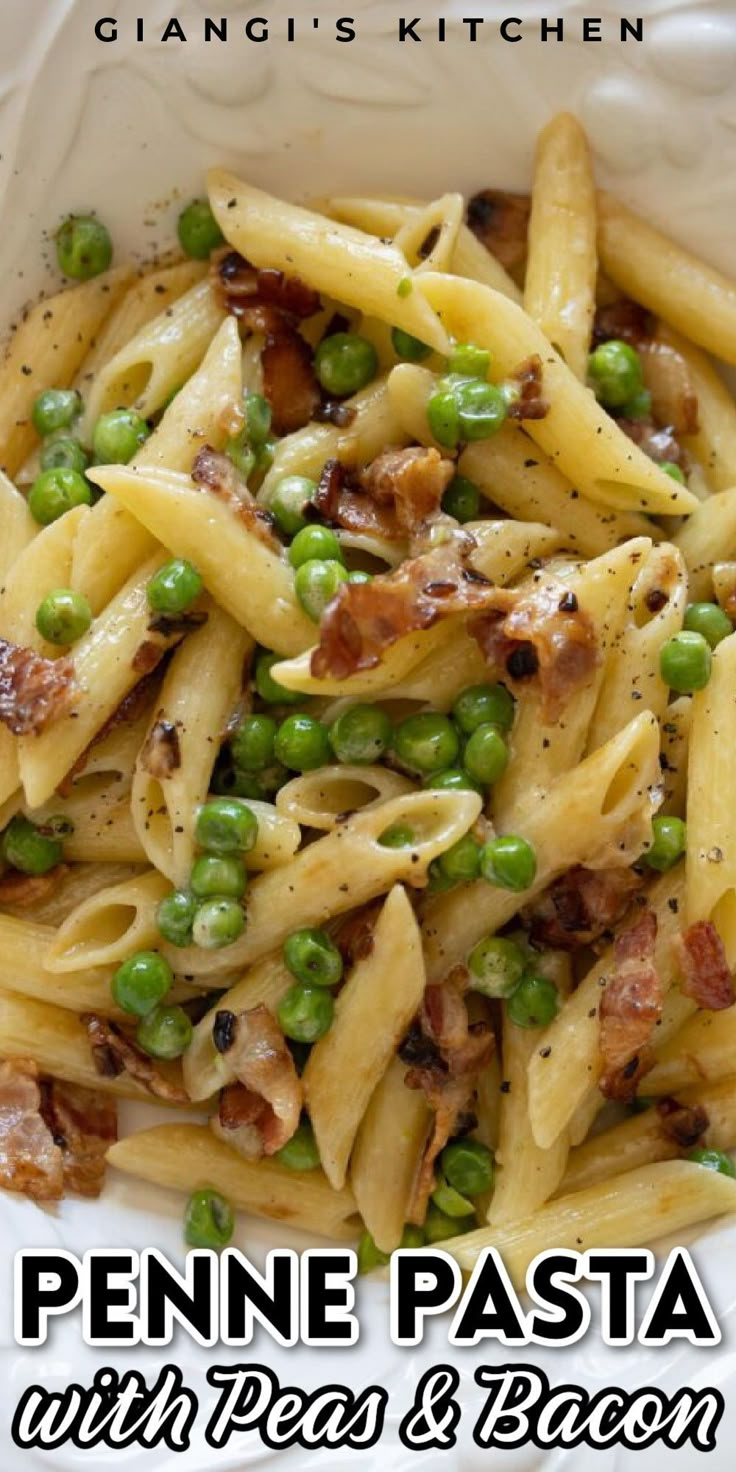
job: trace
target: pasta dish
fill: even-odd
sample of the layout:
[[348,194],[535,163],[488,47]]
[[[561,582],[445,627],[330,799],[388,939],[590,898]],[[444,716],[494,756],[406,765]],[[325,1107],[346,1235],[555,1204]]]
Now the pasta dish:
[[[736,815],[730,798],[736,719],[736,406],[720,368],[736,362],[736,287],[594,185],[586,138],[574,117],[559,115],[540,135],[530,196],[483,189],[470,200],[330,197],[304,207],[284,202],[217,168],[178,219],[179,252],[140,271],[117,261],[103,221],[71,214],[54,237],[64,288],[28,309],[7,342],[0,393],[0,1186],[43,1202],[102,1190],[106,1166],[184,1192],[184,1239],[195,1247],[225,1246],[239,1209],[357,1245],[363,1271],[385,1264],[394,1248],[440,1242],[468,1272],[485,1245],[498,1246],[516,1283],[542,1247],[633,1246],[736,1209],[736,1077]],[[118,1100],[164,1103],[171,1120],[126,1133]]]

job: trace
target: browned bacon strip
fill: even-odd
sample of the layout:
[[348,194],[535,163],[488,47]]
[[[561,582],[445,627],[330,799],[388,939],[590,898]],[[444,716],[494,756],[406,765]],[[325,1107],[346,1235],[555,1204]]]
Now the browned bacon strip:
[[723,943],[713,923],[709,921],[699,921],[689,927],[675,942],[675,959],[681,978],[681,990],[695,1001],[700,1008],[718,1010],[730,1007],[734,1001],[734,986]]
[[286,276],[283,272],[273,269],[259,270],[251,265],[236,251],[226,246],[212,256],[210,277],[215,295],[225,309],[237,317],[241,317],[247,308],[257,305],[268,306],[294,319],[304,319],[316,313],[321,305],[319,295],[297,276]]
[[485,188],[470,199],[467,212],[468,225],[475,235],[508,271],[514,272],[522,268],[526,260],[527,248],[527,234],[531,203],[530,196]]
[[225,1088],[220,1096],[219,1127],[233,1136],[229,1141],[250,1159],[273,1155],[291,1138],[298,1126],[303,1100],[302,1086],[290,1051],[275,1019],[263,1004],[236,1015],[226,1029],[220,1027],[218,1035],[231,1066],[236,1072],[238,1083]]
[[592,944],[607,930],[622,919],[642,881],[632,870],[624,868],[592,870],[576,865],[553,882],[545,892],[524,914],[530,928],[530,937],[533,943],[540,946],[569,950]]
[[127,1038],[112,1020],[93,1014],[88,1014],[82,1019],[86,1024],[94,1066],[101,1077],[114,1078],[125,1072],[138,1082],[152,1095],[172,1102],[183,1103],[188,1102],[186,1091],[159,1072],[152,1059]]
[[273,428],[277,435],[289,434],[303,427],[313,419],[321,402],[320,388],[314,371],[310,346],[296,330],[286,325],[268,331],[261,357],[263,377],[263,392],[271,408]]
[[28,875],[17,870],[9,869],[0,876],[0,905],[22,909],[30,908],[47,900],[56,890],[69,869],[67,865],[57,864],[54,868],[41,875]]
[[371,499],[379,505],[393,507],[399,528],[406,534],[412,534],[439,511],[442,497],[455,472],[455,464],[433,448],[411,447],[403,449],[386,450],[374,459],[361,475],[361,485]]
[[556,721],[573,692],[589,682],[600,658],[592,622],[579,605],[575,594],[559,579],[546,577],[530,589],[497,589],[494,609],[471,622],[470,629],[489,664],[503,667],[513,680],[525,680],[536,677],[542,697],[542,717],[548,724]]
[[140,762],[152,778],[158,781],[166,781],[181,765],[181,755],[179,737],[177,726],[163,718],[161,711],[144,744],[140,754]]
[[654,952],[657,930],[656,914],[647,908],[631,926],[620,935],[615,942],[613,970],[603,994],[600,1009],[600,1050],[605,1064],[599,1087],[606,1097],[625,1101],[634,1097],[638,1080],[647,1069],[653,1032],[662,1012],[663,996],[662,986],[654,965]]
[[593,346],[612,339],[625,341],[638,349],[645,342],[652,338],[656,329],[656,318],[646,309],[628,297],[622,297],[613,302],[598,308],[595,315],[593,330]]
[[357,534],[371,534],[389,541],[403,540],[403,533],[399,526],[393,505],[377,505],[366,492],[356,487],[349,468],[337,459],[329,459],[324,465],[313,501],[314,507],[326,521]]
[[280,546],[273,532],[273,522],[270,513],[259,507],[228,456],[215,450],[210,446],[205,446],[197,454],[191,472],[193,482],[205,491],[215,496],[229,506],[245,526],[270,547],[276,550]]
[[700,1105],[685,1105],[670,1096],[660,1098],[656,1106],[665,1135],[683,1149],[692,1149],[699,1141],[709,1126],[709,1118],[704,1108]]
[[64,1185],[62,1154],[41,1114],[41,1092],[37,1065],[30,1059],[14,1058],[0,1062],[0,1187],[22,1193],[34,1200],[57,1200],[62,1197]]
[[44,658],[31,649],[20,647],[0,638],[0,719],[14,735],[38,734],[65,713],[77,693],[72,660],[65,656],[52,660]]
[[510,400],[508,407],[508,417],[519,421],[544,419],[549,411],[549,404],[543,395],[542,360],[536,353],[527,359],[510,375],[510,382],[518,386],[518,396]]
[[53,1079],[43,1083],[41,1093],[41,1112],[56,1145],[61,1149],[64,1187],[86,1197],[98,1197],[104,1183],[106,1151],[117,1138],[117,1103],[109,1094]]

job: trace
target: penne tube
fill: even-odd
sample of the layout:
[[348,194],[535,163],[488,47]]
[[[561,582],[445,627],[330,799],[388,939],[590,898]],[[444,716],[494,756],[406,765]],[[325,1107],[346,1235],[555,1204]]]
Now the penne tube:
[[[288,864],[258,876],[249,887],[246,903],[247,927],[241,938],[223,950],[207,953],[192,947],[177,951],[162,947],[182,975],[211,977],[213,986],[218,973],[245,966],[277,948],[291,931],[304,926],[317,925],[388,891],[395,883],[423,886],[430,861],[468,831],[481,810],[481,798],[473,792],[449,792],[427,789],[395,798],[375,810],[354,815],[333,832],[302,849]],[[416,837],[409,847],[393,848],[380,843],[381,834],[396,825],[407,826]]]
[[90,513],[86,506],[78,506],[45,527],[29,542],[7,574],[0,596],[0,633],[14,644],[31,649],[48,658],[55,658],[60,652],[59,647],[48,643],[38,632],[35,621],[39,605],[51,590],[69,587],[74,542],[79,530]]
[[705,1171],[694,1163],[677,1160],[648,1165],[548,1203],[532,1215],[501,1227],[487,1227],[443,1242],[443,1250],[454,1256],[464,1273],[471,1273],[483,1248],[494,1247],[500,1252],[514,1287],[523,1289],[526,1271],[535,1257],[553,1243],[556,1248],[580,1251],[619,1246],[636,1247],[717,1216],[736,1211],[736,1181],[712,1171]]
[[394,236],[393,245],[400,250],[411,267],[418,270],[450,270],[460,227],[463,223],[464,203],[462,195],[457,193],[448,193],[422,207],[414,216],[407,219]]
[[736,487],[724,491],[700,504],[673,538],[686,562],[689,581],[689,596],[692,601],[702,601],[710,599],[712,595],[714,565],[736,554]]
[[[624,1172],[658,1161],[678,1158],[693,1148],[693,1142],[679,1144],[672,1129],[667,1129],[667,1118],[655,1107],[650,1107],[578,1146],[570,1155],[560,1189],[560,1195],[581,1190]],[[698,1148],[727,1150],[736,1145],[736,1080],[733,1076],[711,1085],[701,1084],[679,1092],[677,1103],[685,1107],[704,1111],[707,1122],[697,1141]]]
[[688,339],[728,362],[736,362],[736,284],[641,219],[608,193],[598,192],[598,248],[602,267],[610,279],[625,293],[663,318]]
[[729,1076],[733,1071],[736,1054],[736,1010],[732,1007],[721,1011],[702,1010],[692,1013],[676,1032],[661,1040],[654,1065],[642,1081],[642,1091],[647,1097],[674,1094],[685,1088],[718,1081]]
[[32,517],[25,498],[16,488],[12,482],[0,469],[0,524],[3,530],[2,542],[0,546],[0,586],[5,586],[8,575],[25,549],[38,532],[38,525]]
[[[283,654],[296,654],[314,642],[314,625],[301,610],[295,595],[293,571],[284,553],[279,552],[247,526],[233,507],[209,492],[198,489],[188,476],[160,468],[107,466],[94,468],[89,475],[131,513],[176,556],[190,559],[200,572],[213,599],[257,640]],[[243,576],[242,567],[248,567],[248,577]]]
[[247,184],[224,170],[214,169],[208,174],[208,192],[212,210],[227,240],[255,267],[267,267],[300,276],[318,291],[409,332],[442,353],[448,350],[447,336],[428,303],[415,289],[399,295],[399,283],[408,277],[406,258],[394,245],[275,198]]
[[524,287],[524,309],[538,325],[576,377],[585,383],[594,311],[597,263],[595,188],[587,139],[578,121],[570,113],[560,113],[544,128],[538,138],[528,237],[528,253]]
[[460,340],[471,340],[492,351],[494,370],[501,378],[511,374],[532,355],[542,360],[543,391],[550,407],[544,419],[525,421],[525,430],[575,486],[592,500],[618,510],[670,515],[688,513],[697,503],[691,493],[670,478],[630,440],[564,364],[539,329],[518,306],[488,288],[436,273],[418,275],[415,286],[441,315],[449,331]]
[[414,1184],[424,1153],[433,1117],[422,1090],[409,1089],[404,1082],[407,1066],[395,1057],[374,1090],[358,1131],[350,1160],[350,1181],[358,1210],[379,1251],[390,1252],[399,1245],[413,1192]]
[[736,405],[733,396],[707,355],[664,322],[658,322],[654,339],[672,348],[685,360],[689,379],[697,401],[698,430],[695,434],[678,436],[682,444],[703,468],[711,488],[716,491],[724,491],[736,485]]
[[262,1004],[275,1016],[281,999],[294,984],[294,978],[285,965],[281,949],[255,963],[244,976],[226,991],[212,1008],[195,1026],[192,1041],[182,1061],[185,1086],[191,1099],[196,1101],[210,1097],[233,1080],[235,1075],[227,1053],[218,1052],[213,1041],[213,1026],[218,1010],[228,1011],[236,1015]]
[[107,1162],[117,1170],[147,1182],[191,1194],[198,1186],[215,1188],[238,1210],[332,1239],[349,1240],[357,1236],[361,1228],[352,1193],[347,1186],[337,1193],[331,1188],[322,1171],[295,1172],[273,1160],[247,1161],[202,1124],[159,1125],[121,1139],[107,1152]]
[[170,889],[165,877],[153,869],[123,883],[103,889],[78,906],[59,928],[46,953],[45,964],[48,970],[59,973],[73,972],[85,968],[118,964],[136,951],[154,948],[160,938],[155,916],[158,903]]
[[286,783],[276,794],[275,804],[277,812],[294,823],[325,832],[335,830],[348,813],[369,811],[392,799],[415,790],[413,783],[401,774],[383,766],[340,764],[305,773]]
[[409,899],[400,884],[389,892],[374,928],[370,955],[358,960],[336,1000],[334,1020],[328,1032],[312,1047],[303,1075],[305,1103],[317,1142],[323,1170],[336,1190],[345,1184],[351,1150],[359,1127],[373,1094],[422,1002],[426,980],[422,955],[421,938]]
[[690,731],[692,720],[692,699],[688,696],[681,696],[667,707],[661,724],[662,740],[662,758],[664,795],[661,810],[662,814],[684,817],[686,809],[686,793]]
[[601,867],[626,864],[640,853],[649,840],[652,813],[656,804],[659,746],[657,722],[649,712],[643,712],[602,748],[556,780],[534,808],[524,813],[521,834],[536,852],[537,871],[533,886],[522,894],[492,886],[482,879],[440,896],[428,903],[422,920],[429,981],[439,981],[455,964],[464,963],[469,951],[483,936],[494,933],[558,875],[576,864]]
[[488,1223],[498,1226],[530,1214],[553,1195],[563,1176],[570,1143],[564,1130],[547,1148],[541,1148],[534,1139],[529,1120],[527,1074],[529,1061],[539,1047],[538,1032],[517,1027],[505,1011],[503,1021],[503,1077],[508,1089],[501,1097],[499,1117],[499,1135],[496,1153],[497,1173],[486,1216]]
[[736,738],[736,634],[730,634],[713,651],[711,674],[707,687],[693,695],[687,778],[687,924],[712,920],[723,942],[729,966],[736,967],[736,817],[728,797]]
[[115,309],[110,313],[82,365],[76,384],[84,398],[98,373],[152,321],[157,318],[186,292],[198,284],[206,273],[206,263],[185,259],[161,268],[143,272],[127,289]]

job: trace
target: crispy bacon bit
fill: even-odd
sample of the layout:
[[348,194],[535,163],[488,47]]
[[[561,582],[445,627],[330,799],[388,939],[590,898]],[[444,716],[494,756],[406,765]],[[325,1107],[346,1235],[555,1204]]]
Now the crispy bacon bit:
[[432,626],[441,619],[454,613],[479,611],[492,606],[497,599],[506,600],[507,590],[498,590],[485,578],[467,566],[467,558],[476,545],[471,537],[462,532],[429,552],[405,561],[393,573],[376,576],[369,584],[343,584],[323,615],[320,627],[320,646],[312,653],[311,672],[318,677],[330,676],[342,680],[357,670],[377,667],[385,650],[405,634]]
[[671,1139],[683,1149],[692,1149],[702,1137],[709,1125],[709,1118],[704,1108],[700,1105],[684,1105],[669,1095],[660,1099],[656,1106],[665,1135]]
[[22,909],[27,909],[44,902],[55,892],[64,877],[70,871],[66,864],[58,864],[42,875],[28,875],[17,870],[9,869],[0,876],[0,905]]
[[669,428],[675,436],[696,434],[699,427],[698,400],[687,363],[680,353],[668,343],[655,340],[641,343],[639,347],[645,385],[652,395],[652,413],[655,423]]
[[248,308],[259,305],[269,306],[293,319],[303,319],[315,314],[321,306],[319,295],[297,276],[286,276],[283,272],[273,269],[259,270],[248,263],[237,251],[225,247],[212,256],[211,277],[214,292],[221,305],[234,316],[241,317]]
[[648,310],[627,297],[623,297],[596,310],[593,328],[593,346],[613,339],[625,341],[637,348],[652,338],[656,329],[656,319]]
[[469,200],[467,214],[468,225],[476,236],[507,270],[512,272],[523,267],[527,252],[527,235],[531,201],[530,196],[497,190],[487,189],[479,192]]
[[549,402],[543,397],[542,360],[536,353],[527,359],[510,375],[510,381],[519,385],[519,395],[508,404],[508,417],[519,421],[544,419],[549,411]]
[[368,495],[351,484],[352,477],[348,467],[336,459],[326,460],[313,501],[314,507],[325,520],[357,534],[372,534],[389,541],[404,540],[393,507],[386,505],[377,505]]
[[[421,1016],[421,1035],[430,1046],[427,1062],[419,1062],[410,1068],[405,1078],[406,1087],[423,1090],[429,1105],[435,1112],[432,1130],[415,1183],[407,1219],[422,1224],[434,1182],[434,1163],[447,1141],[463,1127],[469,1107],[472,1103],[480,1071],[488,1065],[496,1043],[490,1027],[486,1022],[469,1023],[464,994],[467,984],[467,971],[461,966],[454,968],[442,984],[426,987]],[[406,1051],[401,1054],[406,1062]]]
[[268,512],[259,507],[229,457],[207,445],[199,451],[194,461],[191,474],[193,482],[205,491],[215,496],[229,506],[247,528],[272,549],[277,549],[280,545],[274,535],[272,518]]
[[86,1197],[98,1197],[104,1183],[106,1151],[117,1138],[117,1103],[109,1094],[54,1079],[43,1083],[41,1087],[41,1112],[56,1146],[61,1150],[64,1187]]
[[34,1200],[58,1200],[62,1198],[64,1185],[62,1154],[41,1114],[41,1091],[36,1063],[28,1059],[14,1058],[0,1062],[0,1187],[22,1193]]
[[442,457],[435,448],[411,447],[384,451],[376,457],[361,475],[361,485],[371,499],[379,505],[393,507],[398,525],[405,534],[413,534],[429,519],[439,511],[442,497],[454,475],[455,467],[453,461]]
[[572,950],[592,944],[607,930],[623,918],[642,880],[628,868],[592,870],[576,865],[553,882],[539,900],[524,913],[530,924],[530,939],[536,946]]
[[382,899],[369,903],[347,915],[340,923],[333,936],[333,940],[342,955],[346,970],[371,954],[373,949],[373,937],[376,923],[382,908]]
[[148,630],[169,639],[175,635],[185,635],[193,630],[207,624],[208,614],[205,610],[191,610],[178,614],[156,614],[148,624]]
[[729,1007],[735,1002],[733,980],[728,964],[722,939],[711,921],[699,921],[690,926],[675,942],[675,959],[681,979],[680,984],[682,992],[693,999],[699,1007],[711,1010],[721,1010]]
[[648,908],[617,939],[614,946],[613,970],[603,994],[600,1009],[600,1050],[605,1064],[599,1087],[606,1097],[623,1101],[633,1098],[638,1081],[647,1068],[653,1031],[662,1013],[663,989],[654,965],[654,953],[657,930],[656,914]]
[[181,767],[181,752],[178,732],[175,725],[163,718],[162,711],[153,725],[141,751],[140,758],[141,763],[151,777],[158,781],[164,781]]
[[263,392],[271,408],[274,433],[278,435],[290,434],[308,424],[313,417],[321,401],[319,385],[314,371],[312,349],[296,330],[289,327],[269,332],[261,357],[263,377]]
[[489,664],[503,667],[514,680],[538,676],[542,700],[542,717],[548,724],[557,720],[571,694],[589,681],[600,659],[592,621],[582,609],[570,611],[559,607],[566,590],[565,585],[556,579],[547,579],[530,589],[497,589],[494,609],[473,620],[469,627]]
[[658,464],[675,463],[686,469],[689,464],[688,456],[679,443],[670,427],[657,428],[651,418],[631,420],[623,417],[617,420],[618,425],[630,439]]
[[143,676],[151,674],[159,664],[167,647],[156,639],[147,639],[140,644],[135,652],[132,662],[132,668],[138,673]]
[[77,693],[72,660],[65,656],[52,660],[42,657],[34,651],[0,639],[0,719],[15,736],[39,733],[65,713]]
[[298,1126],[303,1100],[303,1092],[291,1052],[275,1019],[263,1004],[238,1014],[236,1026],[230,1029],[232,1037],[226,1053],[239,1081],[223,1090],[220,1098],[219,1121],[220,1130],[238,1137],[228,1140],[248,1158],[256,1159],[274,1154],[291,1138]]
[[152,1059],[127,1038],[114,1021],[95,1014],[89,1014],[81,1018],[86,1025],[94,1066],[101,1077],[114,1078],[125,1072],[151,1094],[171,1102],[188,1103],[188,1096],[185,1090],[158,1071]]
[[356,407],[344,401],[332,400],[326,400],[319,405],[313,416],[316,421],[323,423],[329,423],[338,428],[347,428],[355,421],[358,412]]

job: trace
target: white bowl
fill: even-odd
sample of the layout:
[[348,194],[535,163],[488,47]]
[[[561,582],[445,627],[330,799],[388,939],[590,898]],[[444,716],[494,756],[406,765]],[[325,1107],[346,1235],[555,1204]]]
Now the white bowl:
[[[536,132],[561,107],[576,111],[590,133],[601,181],[726,271],[732,266],[736,162],[736,15],[733,0],[702,6],[642,0],[630,10],[644,16],[645,42],[618,42],[619,16],[609,7],[564,5],[565,41],[541,43],[530,0],[472,7],[453,0],[398,7],[378,0],[350,0],[357,36],[349,46],[335,42],[330,16],[297,16],[297,41],[286,40],[286,16],[302,8],[291,0],[206,6],[205,0],[108,5],[120,15],[118,41],[103,43],[93,35],[103,0],[0,0],[0,188],[0,296],[4,321],[40,289],[57,284],[49,234],[68,210],[96,209],[111,227],[118,254],[148,256],[171,245],[178,202],[202,191],[202,171],[213,162],[230,165],[261,186],[293,196],[378,190],[428,196],[450,188],[527,187]],[[366,1454],[281,1452],[280,1468],[415,1467],[418,1455],[401,1447],[396,1427],[426,1366],[452,1357],[462,1370],[462,1419],[456,1447],[422,1457],[423,1468],[465,1472],[497,1463],[472,1444],[471,1425],[481,1401],[471,1373],[481,1362],[529,1361],[545,1369],[553,1382],[587,1386],[718,1384],[727,1398],[736,1368],[726,1345],[713,1352],[684,1346],[654,1351],[605,1349],[594,1335],[571,1351],[448,1350],[444,1320],[417,1351],[392,1349],[388,1338],[387,1285],[373,1281],[358,1284],[361,1342],[346,1356],[332,1351],[276,1350],[263,1334],[252,1351],[198,1350],[182,1335],[171,1350],[93,1351],[83,1346],[77,1319],[58,1321],[45,1348],[19,1351],[12,1342],[10,1276],[12,1250],[19,1246],[161,1246],[175,1261],[181,1257],[181,1199],[116,1177],[99,1203],[67,1201],[55,1212],[0,1193],[5,1295],[0,1327],[0,1356],[10,1404],[34,1381],[60,1390],[74,1380],[88,1384],[97,1365],[117,1362],[151,1376],[162,1363],[175,1360],[200,1398],[200,1416],[189,1453],[78,1451],[69,1446],[41,1457],[3,1442],[3,1472],[134,1465],[137,1472],[236,1472],[274,1456],[252,1435],[214,1456],[201,1435],[213,1394],[203,1379],[208,1364],[256,1360],[270,1364],[286,1384],[386,1383],[392,1396],[380,1447]],[[736,1229],[720,1226],[694,1254],[727,1334],[734,1322]],[[562,1454],[527,1448],[502,1460],[518,1472],[588,1469],[591,1453],[583,1447]],[[291,1240],[285,1230],[251,1222],[240,1226],[236,1244],[255,1255]],[[730,1469],[735,1413],[728,1409],[708,1472]],[[639,1456],[641,1467],[700,1466],[696,1453],[669,1454],[660,1447]],[[397,40],[397,10],[422,9],[421,44]],[[500,39],[497,24],[508,8],[521,13],[524,39],[515,45]],[[229,17],[229,44],[202,41],[205,15]],[[269,14],[270,40],[258,45],[243,38],[244,23],[264,11]],[[582,15],[602,9],[603,43],[581,42]],[[190,39],[161,45],[159,38],[173,10]],[[630,1465],[626,1451],[599,1453],[596,1465],[608,1472]],[[461,18],[468,9],[485,15],[478,41],[471,45]],[[439,43],[431,15],[447,17],[447,41]],[[134,11],[145,11],[145,42],[136,42]]]

